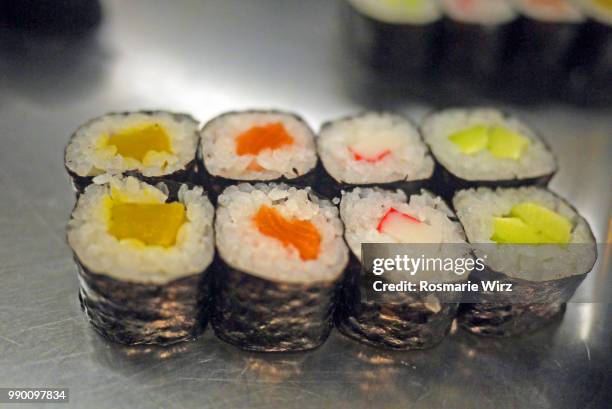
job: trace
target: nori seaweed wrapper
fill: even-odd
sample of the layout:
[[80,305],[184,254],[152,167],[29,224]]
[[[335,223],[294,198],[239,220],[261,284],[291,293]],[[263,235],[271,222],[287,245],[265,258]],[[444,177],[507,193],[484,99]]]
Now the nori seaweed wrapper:
[[391,23],[381,21],[360,12],[347,2],[343,0],[343,15],[344,37],[349,49],[358,59],[377,72],[395,74],[410,80],[415,87],[419,87],[419,80],[429,77],[435,64],[438,53],[440,19],[427,24]]
[[612,104],[612,26],[592,19],[582,26],[579,36],[572,51],[568,65],[568,69],[570,73],[569,88],[566,92],[565,98],[577,104],[582,104],[608,106]]
[[401,180],[393,182],[385,183],[359,184],[353,184],[336,181],[325,169],[321,162],[316,170],[317,172],[317,177],[313,187],[316,192],[328,198],[340,197],[343,190],[347,191],[357,187],[368,188],[376,187],[391,190],[395,190],[399,189],[403,191],[408,195],[417,193],[424,188],[429,188],[432,181],[431,179],[409,180]]
[[567,78],[567,66],[571,51],[578,37],[581,27],[581,22],[552,22],[535,19],[528,16],[522,16],[512,24],[509,36],[509,44],[501,76],[505,80],[499,82],[500,87],[496,91],[496,96],[506,100],[512,100],[523,103],[528,102],[534,103],[556,95],[565,85]]
[[[123,177],[132,176],[151,184],[156,184],[168,180],[183,183],[197,183],[198,164],[197,157],[197,148],[193,158],[184,167],[172,173],[158,176],[144,176],[137,170],[128,170],[120,173]],[[72,184],[77,196],[84,192],[86,187],[92,183],[95,176],[79,176],[68,168],[66,160],[64,160],[64,165],[67,172],[71,178]],[[180,113],[175,113],[164,111],[142,110],[144,111],[126,112],[112,112],[105,115],[128,115],[137,113],[141,113],[147,115],[154,115],[158,113],[170,114],[177,118],[182,118],[198,122],[189,115]],[[80,126],[79,129],[99,119],[99,116]],[[70,138],[72,140],[76,133],[76,130]],[[65,158],[67,145],[63,152]],[[199,148],[199,136],[197,145]]]
[[513,336],[534,331],[546,325],[559,314],[565,312],[565,304],[572,296],[585,277],[586,273],[555,280],[536,282],[509,277],[501,273],[486,269],[481,272],[473,271],[470,276],[470,280],[474,282],[498,280],[502,283],[512,283],[513,295],[507,298],[497,293],[481,291],[477,297],[483,302],[462,304],[458,318],[461,327],[477,335],[501,337]]
[[[232,179],[211,174],[205,166],[205,156],[202,150],[202,141],[199,142],[197,153],[197,163],[198,171],[195,177],[196,183],[204,187],[207,192],[212,203],[216,205],[218,196],[229,186],[244,183],[249,183],[253,184],[260,183],[283,183],[298,187],[303,187],[314,186],[317,176],[317,169],[319,162],[318,157],[316,166],[303,175],[298,175],[297,170],[293,169],[296,177],[292,178],[288,178],[284,176],[275,179],[259,180],[254,180]],[[262,113],[279,114],[290,116],[308,128],[314,137],[315,133],[304,119],[300,116],[294,113],[277,110],[246,110],[244,111],[230,111],[222,114],[210,120],[203,128],[201,133],[205,132],[206,128],[214,121],[223,117],[238,114]]]
[[230,179],[212,175],[208,172],[205,165],[200,161],[198,176],[198,184],[202,185],[208,193],[212,203],[216,205],[218,196],[228,187],[232,185],[236,185],[242,183],[249,183],[253,184],[262,183],[282,183],[296,187],[303,187],[316,186],[318,165],[307,173],[290,180],[284,176],[273,180],[246,180]]
[[309,350],[320,346],[327,338],[332,328],[332,316],[336,301],[340,281],[308,283],[286,283],[270,281],[233,268],[224,262],[219,255],[216,265],[213,289],[214,304],[211,322],[217,336],[223,340],[245,350],[272,352]]
[[[82,264],[74,252],[73,256],[78,268],[80,304],[88,319],[96,331],[109,340],[127,345],[145,344],[170,345],[178,342],[197,338],[205,329],[208,321],[210,305],[210,266],[201,273],[179,278],[164,284],[155,284],[132,282],[115,278],[106,274],[92,272]],[[168,197],[167,202],[177,200],[179,189],[183,184],[174,181],[160,180],[167,189]],[[187,184],[190,189],[195,186]]]
[[362,272],[362,265],[352,252],[339,304],[335,314],[336,327],[345,335],[368,345],[396,350],[423,349],[436,346],[449,332],[461,298],[461,293],[444,293],[444,303],[434,293],[384,292],[377,292],[372,289],[373,275]]
[[442,75],[449,87],[456,88],[460,91],[470,92],[475,88],[479,88],[481,92],[489,91],[496,81],[504,62],[507,44],[511,32],[512,22],[488,25],[473,23],[466,23],[447,17],[443,19],[441,54],[439,66]]
[[194,339],[204,331],[208,320],[209,302],[208,274],[204,273],[181,278],[162,285],[136,283],[119,280],[103,274],[92,273],[75,258],[79,269],[79,281],[80,285],[79,296],[81,306],[94,329],[107,339],[124,344],[149,344],[168,345],[187,340]]
[[556,172],[556,170],[548,174],[535,177],[519,179],[520,178],[493,180],[467,180],[459,177],[448,170],[433,156],[436,161],[435,171],[431,181],[431,190],[448,200],[452,198],[455,192],[465,189],[479,187],[487,187],[491,188],[502,187],[508,188],[526,186],[547,186],[550,181]]

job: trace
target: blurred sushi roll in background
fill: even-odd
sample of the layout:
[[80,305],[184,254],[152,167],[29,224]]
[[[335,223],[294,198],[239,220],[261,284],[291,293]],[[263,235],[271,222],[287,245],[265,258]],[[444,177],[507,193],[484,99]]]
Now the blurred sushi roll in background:
[[441,6],[445,13],[442,35],[442,55],[440,63],[440,70],[446,82],[451,86],[462,85],[464,81],[469,80],[469,87],[462,87],[462,91],[468,91],[475,87],[485,89],[491,87],[503,63],[505,49],[510,33],[513,21],[518,17],[515,11],[507,0],[441,0]]
[[202,188],[171,182],[160,182],[155,186],[132,177],[122,178],[111,177],[105,184],[90,184],[80,196],[69,222],[67,237],[78,267],[81,306],[94,328],[107,339],[124,344],[170,344],[197,337],[204,329],[208,320],[209,300],[208,275],[206,271],[213,259],[214,251],[213,219],[215,211]]
[[188,182],[192,180],[197,170],[196,155],[199,137],[198,132],[199,123],[189,115],[162,111],[141,111],[135,112],[110,113],[93,119],[80,126],[72,136],[65,150],[65,166],[72,179],[75,189],[80,192],[91,183],[94,177],[103,174],[128,175],[135,176],[153,183],[162,179]]
[[495,109],[489,108],[478,108],[466,109],[456,108],[443,110],[430,115],[422,122],[421,131],[437,163],[433,186],[438,193],[449,199],[456,190],[477,186],[499,186],[512,187],[526,185],[546,185],[557,170],[556,160],[544,141],[531,129],[518,119]]
[[200,179],[215,202],[218,195],[228,186],[243,181],[259,182],[264,181],[289,182],[294,185],[311,186],[314,182],[317,160],[314,132],[302,118],[291,112],[252,110],[225,113],[210,120],[201,131],[201,143],[199,155],[202,166]]
[[588,20],[582,27],[570,60],[570,71],[569,88],[566,94],[571,100],[579,104],[610,104],[612,100],[612,0],[576,0]]
[[433,66],[436,56],[441,12],[437,1],[425,0],[348,0],[344,3],[345,13],[345,36],[351,51],[365,64],[380,73],[401,74],[410,80],[406,85],[422,86],[421,81],[431,77]]
[[453,204],[470,243],[474,243],[476,256],[486,254],[486,269],[480,272],[473,269],[469,281],[492,280],[512,284],[512,292],[506,297],[501,293],[481,290],[477,303],[462,304],[459,319],[460,324],[472,333],[488,336],[512,336],[538,329],[563,312],[565,305],[596,261],[597,251],[593,234],[585,219],[563,199],[546,189],[537,187],[507,188],[496,189],[482,188],[459,191],[454,197]]
[[[431,347],[440,342],[449,331],[461,298],[461,291],[440,297],[440,293],[413,291],[374,291],[373,286],[374,280],[384,280],[387,284],[413,280],[409,272],[403,271],[392,271],[376,277],[370,271],[362,270],[362,243],[409,243],[418,245],[413,256],[421,257],[423,253],[447,257],[451,252],[458,252],[461,257],[469,254],[464,233],[455,216],[443,200],[426,191],[408,197],[404,192],[372,188],[357,188],[349,192],[344,192],[340,206],[341,217],[345,225],[345,238],[352,252],[345,283],[335,318],[337,326],[342,333],[363,343],[391,349],[419,349]],[[422,271],[417,274],[418,280],[430,280],[437,283],[459,283],[467,279],[467,274],[463,275],[433,271]],[[441,243],[452,243],[453,248],[443,249]]]
[[227,188],[219,197],[215,224],[219,264],[215,271],[214,286],[214,310],[211,323],[220,338],[243,349],[257,351],[297,351],[315,348],[324,342],[332,329],[332,316],[342,275],[348,260],[348,250],[342,237],[343,227],[338,215],[338,209],[329,201],[320,199],[308,189],[290,187],[284,184],[241,184]]
[[513,23],[511,38],[507,46],[507,58],[501,68],[501,75],[503,79],[498,90],[498,95],[503,98],[523,102],[536,102],[542,98],[551,96],[563,87],[563,83],[567,77],[567,70],[569,62],[569,57],[576,42],[584,19],[583,15],[577,6],[569,0],[513,0],[514,5],[522,16]]
[[434,173],[434,162],[416,127],[407,119],[397,114],[378,112],[367,112],[355,116],[351,116],[324,123],[317,139],[317,149],[321,160],[320,175],[317,182],[316,189],[329,197],[339,196],[341,190],[357,186],[381,186],[395,189],[399,188],[409,193],[416,192],[427,183]]

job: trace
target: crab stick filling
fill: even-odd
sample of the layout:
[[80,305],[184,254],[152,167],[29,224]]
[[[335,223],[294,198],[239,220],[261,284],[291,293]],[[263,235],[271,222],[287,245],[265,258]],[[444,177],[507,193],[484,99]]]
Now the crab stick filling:
[[394,151],[400,149],[402,145],[402,141],[401,137],[393,133],[383,133],[379,135],[356,135],[351,138],[347,147],[354,160],[370,163],[375,163],[383,160],[392,155]]
[[110,210],[109,233],[119,240],[129,240],[142,245],[168,247],[173,246],[176,242],[178,232],[180,228],[186,221],[186,213],[185,206],[181,203],[176,202],[170,203],[132,203],[112,202]]
[[293,219],[287,219],[275,209],[269,206],[263,205],[259,209],[253,218],[255,225],[261,234],[275,239],[281,242],[285,247],[290,246],[296,249],[299,253],[301,259],[305,261],[318,258],[320,250],[321,240],[321,236],[318,230],[314,224],[308,221]]
[[540,244],[545,243],[566,244],[570,241],[571,237],[572,224],[567,218],[547,208],[531,202],[524,202],[514,206],[508,215],[501,217],[493,217],[493,233],[491,240],[499,243],[518,244]]
[[449,140],[456,145],[463,154],[468,155],[473,155],[481,152],[487,149],[495,158],[506,159],[519,160],[525,152],[529,146],[530,142],[528,138],[518,133],[501,126],[494,126],[477,125],[455,132],[449,136]]
[[134,159],[140,162],[144,162],[146,157],[149,152],[157,152],[172,153],[170,137],[165,129],[160,124],[152,123],[128,128],[111,135],[109,135],[105,145],[114,147],[117,150],[115,154]]
[[409,214],[401,212],[394,208],[390,208],[380,220],[377,227],[377,231],[393,238],[401,243],[439,243],[441,239],[440,230],[428,224]]

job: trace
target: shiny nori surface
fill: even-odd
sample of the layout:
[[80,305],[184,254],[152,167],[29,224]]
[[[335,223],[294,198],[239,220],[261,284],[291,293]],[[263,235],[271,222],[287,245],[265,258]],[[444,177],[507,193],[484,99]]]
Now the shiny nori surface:
[[211,318],[211,322],[217,336],[223,340],[245,350],[271,352],[308,350],[320,346],[327,338],[332,328],[332,316],[336,301],[340,281],[301,284],[276,282],[261,278],[231,267],[218,257],[213,287],[214,306]]
[[205,273],[189,276],[161,285],[136,283],[119,280],[106,275],[93,273],[81,264],[75,257],[79,270],[79,281],[80,285],[79,296],[81,306],[94,329],[107,339],[119,343],[132,345],[139,344],[150,344],[167,345],[195,338],[203,332],[208,321],[209,303],[209,275]]
[[[185,182],[194,183],[197,181],[196,176],[198,169],[198,163],[195,153],[194,158],[186,164],[183,168],[169,174],[152,177],[143,176],[138,170],[123,171],[122,175],[136,177],[148,183],[153,184],[166,180],[172,180],[178,182]],[[84,176],[78,175],[69,169],[64,158],[64,166],[72,181],[73,187],[78,195],[82,193],[89,184],[91,184],[95,176]],[[165,111],[148,111],[144,110],[135,112],[120,112],[116,113],[112,112],[105,115],[127,115],[135,113],[141,113],[147,115],[154,115],[160,113],[170,113]],[[184,120],[197,121],[188,114],[177,113],[171,113],[177,120]],[[95,118],[80,126],[82,127],[86,126],[99,118]],[[63,152],[65,157],[67,145]],[[197,146],[199,147],[199,137]],[[74,133],[70,139],[74,137]]]
[[[441,342],[449,331],[457,310],[461,296],[460,293],[444,295],[444,303],[433,294],[427,294],[400,292],[377,292],[372,289],[373,278],[372,274],[363,274],[361,264],[352,253],[339,304],[335,314],[335,323],[339,330],[345,335],[366,344],[378,347],[401,350],[430,348]],[[455,297],[457,302],[447,302]]]
[[512,336],[536,330],[544,326],[558,314],[562,313],[565,309],[565,304],[572,296],[585,277],[586,273],[567,277],[563,279],[537,282],[513,278],[501,273],[486,269],[481,272],[474,270],[470,275],[470,280],[474,282],[498,280],[502,283],[512,283],[512,294],[506,297],[498,292],[494,293],[481,291],[478,296],[479,303],[467,303],[461,305],[458,321],[462,327],[473,333],[480,335],[501,337]]

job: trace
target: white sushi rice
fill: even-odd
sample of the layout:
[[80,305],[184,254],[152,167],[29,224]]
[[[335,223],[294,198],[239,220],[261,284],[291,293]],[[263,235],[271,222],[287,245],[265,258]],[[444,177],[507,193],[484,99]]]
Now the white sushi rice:
[[[431,178],[433,173],[434,162],[421,138],[417,129],[407,120],[401,116],[389,113],[367,112],[360,115],[341,119],[327,123],[322,128],[317,141],[319,155],[326,171],[337,181],[342,183],[359,184],[387,183],[401,181],[413,181]],[[350,141],[356,136],[366,138],[377,139],[387,135],[396,136],[403,141],[402,145],[383,160],[374,163],[355,160],[349,148]]]
[[549,6],[544,3],[531,0],[513,0],[514,5],[522,14],[535,19],[547,22],[560,22],[579,23],[585,20],[577,6],[569,0],[559,0],[559,6]]
[[[362,243],[382,243],[401,244],[402,242],[384,232],[380,232],[377,228],[381,220],[391,208],[403,213],[408,214],[429,225],[439,230],[440,243],[422,243],[414,248],[415,253],[410,255],[417,258],[425,253],[429,257],[460,257],[468,253],[464,231],[457,221],[450,220],[455,216],[443,200],[422,189],[420,194],[413,194],[408,198],[402,190],[393,191],[377,188],[356,188],[349,192],[343,192],[340,208],[340,214],[345,226],[345,238],[351,250],[357,258],[361,260]],[[438,282],[460,280],[461,276],[454,274],[446,274],[431,272],[423,272],[413,278],[420,279],[435,278]],[[408,279],[405,274],[395,274],[395,279]],[[441,243],[452,244],[447,246]],[[406,254],[410,253],[404,248]]]
[[[227,264],[234,268],[262,278],[277,282],[300,283],[327,282],[337,279],[343,271],[348,261],[348,250],[342,238],[343,227],[338,215],[338,210],[331,202],[311,197],[310,189],[298,189],[281,184],[254,184],[242,183],[235,186],[230,186],[219,196],[215,227],[217,235],[217,247],[220,255]],[[320,252],[317,259],[302,261],[297,250],[291,246],[284,246],[279,240],[262,234],[254,223],[253,218],[263,204],[272,207],[286,218],[310,221],[317,228],[321,236]]]
[[472,0],[467,8],[461,0],[441,0],[441,6],[444,12],[457,21],[464,23],[486,25],[496,25],[506,23],[515,18],[516,14],[509,2],[506,0]]
[[[553,155],[538,136],[526,125],[516,118],[507,116],[499,110],[486,108],[460,109],[446,109],[429,116],[423,121],[421,129],[425,141],[429,146],[433,154],[443,167],[456,176],[463,179],[484,181],[533,178],[553,173],[556,169],[556,163]],[[457,145],[448,139],[451,134],[476,125],[501,126],[530,139],[530,145],[518,160],[494,157],[487,148],[473,155],[466,155],[462,153]]]
[[404,24],[423,25],[431,23],[437,20],[441,17],[441,12],[437,1],[427,0],[420,0],[418,5],[403,5],[399,2],[384,1],[376,0],[349,0],[350,4],[361,13],[370,17],[387,23],[398,24]]
[[166,201],[165,185],[161,184],[155,187],[132,177],[122,179],[113,177],[107,184],[99,185],[93,184],[87,187],[84,193],[80,196],[69,223],[67,236],[69,243],[79,261],[91,271],[129,282],[163,284],[178,278],[200,273],[206,269],[212,260],[214,252],[213,218],[214,208],[199,186],[189,189],[186,185],[182,185],[178,193],[179,202],[184,203],[186,210],[186,221],[179,229],[175,243],[172,247],[150,246],[138,247],[126,240],[119,240],[108,232],[107,208],[105,204],[111,196],[111,189],[128,198],[130,202],[162,203]]
[[[145,112],[111,113],[93,119],[79,127],[72,137],[66,149],[65,158],[67,168],[72,172],[81,177],[97,176],[105,173],[118,174],[131,170],[136,170],[143,175],[149,177],[168,175],[183,169],[190,162],[195,160],[198,141],[198,131],[199,123],[189,115],[160,111]],[[125,158],[104,147],[100,146],[101,139],[117,133],[129,128],[153,123],[162,126],[169,136],[172,153],[164,153],[150,154],[146,159],[148,163],[142,163],[132,158]]]
[[582,11],[589,17],[603,24],[607,25],[612,26],[612,9],[607,8],[600,4],[595,0],[575,0]]
[[[258,180],[267,181],[284,177],[290,180],[303,175],[315,168],[317,160],[313,132],[305,122],[294,114],[275,111],[245,111],[243,112],[233,112],[221,115],[208,122],[201,132],[201,150],[205,167],[211,175],[236,180]],[[251,155],[240,156],[236,154],[236,138],[240,135],[251,128],[281,122],[288,133],[293,139],[293,144],[274,150],[266,149],[256,155],[257,163],[266,170],[258,171],[246,169],[256,156]]]
[[[464,227],[469,242],[475,244],[476,252],[487,255],[487,264],[493,269],[513,277],[534,281],[546,281],[588,272],[596,259],[596,249],[592,233],[585,219],[578,214],[564,201],[546,189],[533,187],[508,189],[499,188],[495,190],[487,188],[472,189],[459,191],[452,200],[460,221]],[[489,245],[495,242],[490,239],[493,234],[493,218],[508,215],[513,206],[526,202],[533,202],[554,211],[567,218],[573,226],[569,245]]]

